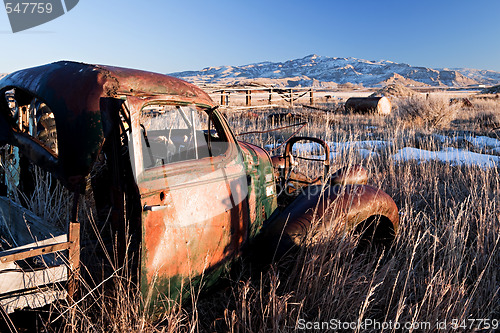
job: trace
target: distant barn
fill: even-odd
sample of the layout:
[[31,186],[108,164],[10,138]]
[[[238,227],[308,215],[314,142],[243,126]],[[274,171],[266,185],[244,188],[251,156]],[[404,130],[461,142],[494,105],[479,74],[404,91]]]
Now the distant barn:
[[347,112],[362,113],[364,114],[369,113],[375,113],[383,115],[387,115],[391,113],[391,104],[390,100],[386,97],[353,97],[346,100],[345,108]]

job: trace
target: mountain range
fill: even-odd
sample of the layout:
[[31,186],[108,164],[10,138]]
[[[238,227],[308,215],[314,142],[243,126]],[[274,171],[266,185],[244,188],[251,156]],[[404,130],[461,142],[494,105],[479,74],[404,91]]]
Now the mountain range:
[[189,71],[177,72],[168,74],[199,85],[213,84],[230,85],[260,85],[318,87],[326,86],[330,87],[342,84],[362,85],[366,87],[384,86],[393,83],[399,83],[410,86],[428,86],[461,87],[473,85],[496,85],[500,83],[500,72],[465,68],[431,68],[415,66],[385,60],[375,61],[353,58],[345,58],[310,55],[303,58],[281,62],[263,62],[239,66],[228,66],[210,67],[197,71]]

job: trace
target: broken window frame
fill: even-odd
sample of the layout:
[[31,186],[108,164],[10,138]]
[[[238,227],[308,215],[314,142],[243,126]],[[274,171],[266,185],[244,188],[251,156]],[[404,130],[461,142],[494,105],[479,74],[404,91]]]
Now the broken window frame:
[[[48,105],[36,95],[16,87],[7,87],[0,91],[1,98],[5,98],[6,105],[8,111],[4,116],[11,133],[11,139],[0,147],[0,152],[3,182],[6,188],[7,194],[17,195],[16,189],[19,185],[20,169],[20,155],[24,155],[32,163],[51,173],[57,169],[58,159],[58,149],[57,132],[54,113]],[[53,148],[41,140],[40,135],[43,131],[37,130],[40,124],[47,133],[47,137],[50,141],[50,132],[54,132]],[[52,128],[48,130],[47,126],[40,121],[45,115],[49,115],[45,118],[52,118],[54,123]]]
[[[127,100],[122,109],[122,121],[125,120],[132,125],[126,131],[128,138],[129,152],[135,180],[139,183],[144,172],[158,172],[164,168],[173,169],[184,169],[195,168],[202,163],[208,163],[217,167],[222,167],[221,162],[227,157],[234,156],[234,154],[241,154],[236,143],[236,140],[223,120],[214,113],[212,108],[202,105],[164,100],[151,99],[140,104],[139,108],[136,104],[134,113],[134,105]],[[147,142],[150,139],[144,133],[143,125],[139,120],[142,116],[142,111],[152,105],[158,105],[173,106],[178,107],[180,111],[185,107],[190,107],[199,112],[205,112],[207,117],[206,125],[212,127],[201,130],[208,137],[206,141],[208,148],[209,156],[205,157],[181,160],[150,167],[144,166],[144,155],[148,153],[143,150],[143,140]],[[224,151],[215,155],[212,152],[212,145],[215,137],[226,145]],[[197,127],[192,125],[194,120],[189,121],[189,115],[180,113],[190,130],[195,131]],[[134,120],[133,113],[141,115],[135,122],[140,124],[134,132]],[[132,116],[127,120],[127,113]]]
[[[8,116],[13,130],[28,135],[36,142],[57,158],[58,152],[57,130],[55,130],[54,147],[47,145],[39,136],[43,132],[37,128],[41,125],[45,130],[49,131],[49,130],[42,120],[45,115],[49,118],[54,119],[54,128],[55,126],[55,118],[54,113],[50,107],[41,99],[37,96],[16,87],[3,89],[0,94],[4,96],[11,112]],[[25,94],[24,98],[31,98],[30,104],[20,105],[16,96],[19,96],[18,89],[21,94]],[[13,108],[9,105],[13,103]]]

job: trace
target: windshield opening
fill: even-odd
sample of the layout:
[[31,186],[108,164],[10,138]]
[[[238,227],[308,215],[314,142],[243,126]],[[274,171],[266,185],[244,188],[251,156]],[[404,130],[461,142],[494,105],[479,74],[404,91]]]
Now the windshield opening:
[[182,105],[149,104],[142,109],[140,116],[140,147],[142,147],[142,162],[144,170],[179,162],[219,156],[225,153],[228,148],[228,140],[219,121],[205,110],[194,105]]

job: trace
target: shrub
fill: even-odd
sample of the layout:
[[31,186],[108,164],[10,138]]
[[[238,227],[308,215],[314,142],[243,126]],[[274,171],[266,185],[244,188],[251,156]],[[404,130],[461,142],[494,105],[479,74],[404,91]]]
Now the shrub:
[[458,107],[456,104],[450,104],[448,98],[431,96],[427,98],[416,95],[398,101],[397,105],[399,117],[404,121],[408,122],[414,125],[436,128],[440,128],[447,127],[455,118]]

